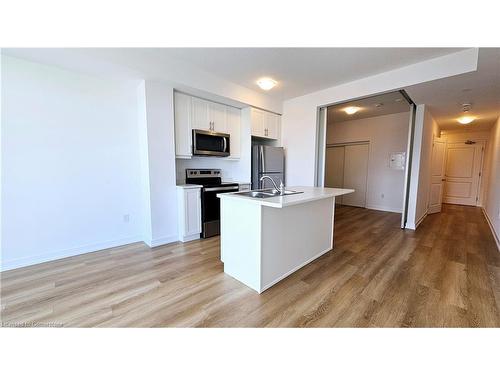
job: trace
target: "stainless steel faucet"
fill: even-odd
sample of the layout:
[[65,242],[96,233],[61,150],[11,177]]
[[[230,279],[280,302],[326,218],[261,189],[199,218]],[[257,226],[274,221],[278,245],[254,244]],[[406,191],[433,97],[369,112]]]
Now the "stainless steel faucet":
[[278,187],[275,182],[272,178],[266,175],[263,175],[260,179],[260,181],[262,181],[267,178],[268,179],[271,181],[276,191],[277,191],[281,194],[279,195],[285,195],[285,187],[282,180],[280,180],[280,186]]

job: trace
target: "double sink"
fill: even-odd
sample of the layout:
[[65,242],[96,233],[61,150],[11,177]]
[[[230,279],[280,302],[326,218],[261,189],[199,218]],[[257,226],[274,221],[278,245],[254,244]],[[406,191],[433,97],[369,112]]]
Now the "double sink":
[[246,196],[254,198],[268,198],[273,197],[290,195],[303,193],[304,192],[289,190],[285,190],[282,195],[279,190],[273,189],[267,189],[263,190],[249,191],[234,193],[236,195]]

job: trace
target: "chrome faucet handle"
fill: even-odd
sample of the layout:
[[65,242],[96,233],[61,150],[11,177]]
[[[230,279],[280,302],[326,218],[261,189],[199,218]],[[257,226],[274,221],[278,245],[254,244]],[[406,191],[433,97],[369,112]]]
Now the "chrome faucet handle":
[[279,189],[281,195],[284,195],[285,191],[285,187],[282,180],[280,180],[280,184]]

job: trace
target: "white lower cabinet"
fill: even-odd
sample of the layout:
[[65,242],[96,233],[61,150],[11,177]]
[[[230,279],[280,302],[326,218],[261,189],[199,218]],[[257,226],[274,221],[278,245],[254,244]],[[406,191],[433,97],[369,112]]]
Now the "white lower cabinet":
[[177,186],[178,212],[178,231],[179,241],[185,242],[201,238],[200,237],[201,229],[201,187],[196,185],[191,186],[187,185],[182,186]]

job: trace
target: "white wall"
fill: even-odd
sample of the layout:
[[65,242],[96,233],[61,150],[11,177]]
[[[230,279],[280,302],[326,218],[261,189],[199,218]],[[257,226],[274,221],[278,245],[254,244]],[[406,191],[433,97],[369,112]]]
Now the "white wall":
[[[136,84],[100,79],[2,55],[2,234],[2,269],[7,269],[140,240],[142,236],[139,132],[137,122]],[[124,221],[124,215],[129,215],[129,222]]]
[[488,172],[489,176],[486,188],[486,192],[485,213],[496,235],[497,244],[500,251],[500,245],[499,241],[500,237],[500,117],[491,130],[490,143],[491,146],[489,155]]
[[460,52],[433,59],[337,86],[285,101],[283,105],[282,129],[283,137],[283,144],[286,149],[286,162],[287,184],[313,186],[315,173],[314,169],[315,163],[317,112],[320,107],[356,98],[392,91],[420,83],[477,70],[478,49],[469,49]]
[[431,172],[430,168],[432,153],[432,145],[433,137],[439,137],[439,127],[428,110],[425,105],[418,105],[416,111],[414,139],[412,158],[412,172],[410,182],[410,189],[407,222],[408,229],[416,229],[421,222],[426,217],[429,203],[429,193]]
[[327,144],[343,143],[347,142],[370,141],[367,183],[366,202],[366,207],[385,211],[402,212],[404,187],[404,171],[389,168],[389,156],[391,152],[406,152],[408,136],[409,112],[405,112],[350,121],[329,124],[327,132]]
[[[157,246],[176,241],[178,237],[177,230],[177,208],[175,166],[175,151],[173,98],[174,90],[172,86],[161,82],[146,81],[140,86],[145,91],[138,96],[146,101],[138,108],[144,108],[145,118],[141,125],[142,176],[147,175],[148,182],[142,184],[143,201],[146,200],[146,221],[145,228],[151,231],[144,234],[144,241],[151,247]],[[147,167],[147,172],[143,169]]]

